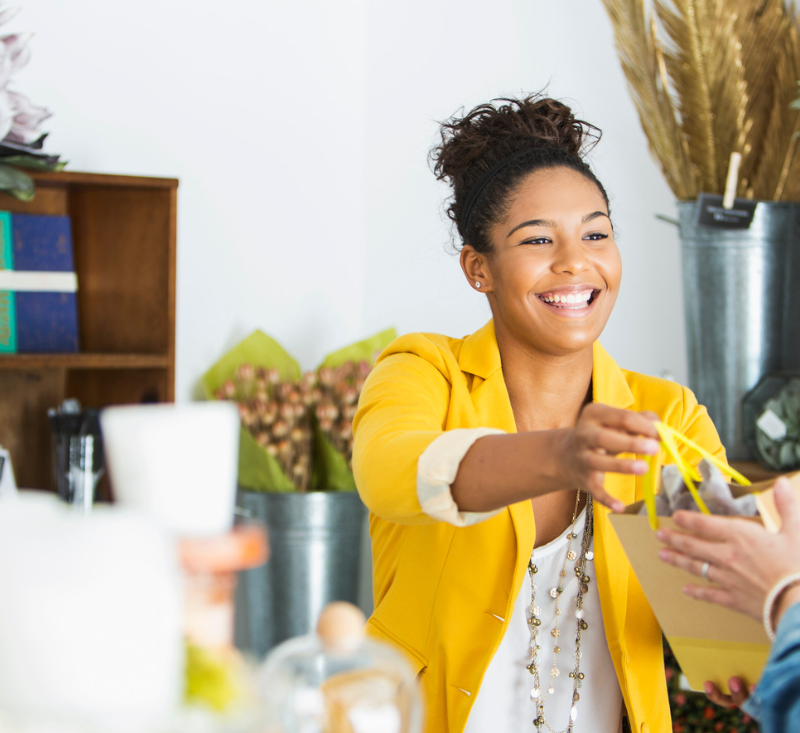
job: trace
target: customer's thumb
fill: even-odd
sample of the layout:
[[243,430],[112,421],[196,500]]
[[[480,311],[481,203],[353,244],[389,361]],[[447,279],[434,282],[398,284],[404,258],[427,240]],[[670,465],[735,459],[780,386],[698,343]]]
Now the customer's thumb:
[[776,507],[782,520],[781,532],[787,531],[795,534],[800,528],[800,505],[791,484],[787,478],[781,477],[775,483],[773,488]]

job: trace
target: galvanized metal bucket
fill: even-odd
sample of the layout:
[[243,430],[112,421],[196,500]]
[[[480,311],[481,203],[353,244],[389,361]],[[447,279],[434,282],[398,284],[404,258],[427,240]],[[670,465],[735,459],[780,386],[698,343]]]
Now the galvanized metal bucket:
[[743,439],[741,410],[742,398],[767,373],[800,369],[800,235],[800,203],[759,202],[750,229],[728,230],[695,226],[696,201],[678,203],[681,244],[689,386],[709,411],[730,459],[753,458]]
[[311,632],[323,607],[331,601],[342,600],[358,604],[362,541],[366,509],[356,492],[323,491],[303,493],[274,493],[239,490],[238,505],[247,513],[266,524],[270,549],[270,560],[263,566],[245,571],[241,574],[237,596],[236,644],[260,659],[281,641]]

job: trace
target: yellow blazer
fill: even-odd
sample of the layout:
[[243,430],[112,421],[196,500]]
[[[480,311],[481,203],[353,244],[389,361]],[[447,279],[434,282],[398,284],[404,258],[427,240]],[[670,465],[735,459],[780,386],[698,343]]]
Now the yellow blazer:
[[[368,632],[402,649],[418,670],[425,698],[427,733],[462,733],[487,667],[501,641],[523,581],[536,536],[531,502],[523,501],[478,524],[461,528],[435,520],[422,512],[416,491],[417,461],[427,446],[447,429],[489,427],[515,433],[515,423],[504,379],[492,321],[475,333],[461,340],[433,334],[411,334],[399,338],[384,351],[364,386],[354,424],[354,469],[357,487],[370,512],[375,610],[368,622]],[[633,731],[665,733],[672,731],[665,680],[661,631],[607,518],[608,509],[595,505],[595,572],[608,644]],[[724,461],[724,450],[708,414],[688,389],[672,382],[620,369],[598,342],[593,349],[593,400],[620,408],[650,410]],[[642,498],[641,478],[608,473],[605,488],[627,504]]]

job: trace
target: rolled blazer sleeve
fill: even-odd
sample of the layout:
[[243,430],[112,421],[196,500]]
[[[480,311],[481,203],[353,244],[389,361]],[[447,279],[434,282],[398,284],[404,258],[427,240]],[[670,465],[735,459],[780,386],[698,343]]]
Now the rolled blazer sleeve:
[[466,512],[460,511],[452,495],[452,484],[455,480],[461,461],[476,440],[487,435],[504,433],[500,430],[489,428],[475,428],[471,429],[453,429],[442,434],[429,445],[419,459],[417,477],[417,493],[422,509],[427,515],[455,526],[464,527],[479,523],[499,513],[502,509],[486,512]]

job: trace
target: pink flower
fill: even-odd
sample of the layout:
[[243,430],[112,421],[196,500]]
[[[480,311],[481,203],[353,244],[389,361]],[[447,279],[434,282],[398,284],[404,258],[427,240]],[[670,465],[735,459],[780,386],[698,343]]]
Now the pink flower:
[[7,96],[11,103],[13,116],[11,128],[5,139],[24,144],[30,144],[34,142],[41,136],[40,127],[43,121],[52,116],[51,112],[45,108],[34,105],[24,96],[16,92],[6,91]]
[[[40,127],[43,121],[52,115],[46,108],[35,105],[25,96],[8,88],[11,77],[28,63],[30,56],[28,45],[32,33],[17,33],[0,36],[0,139],[23,144],[33,143],[41,136]],[[0,26],[8,23],[18,12],[20,8],[8,8],[0,12]]]

